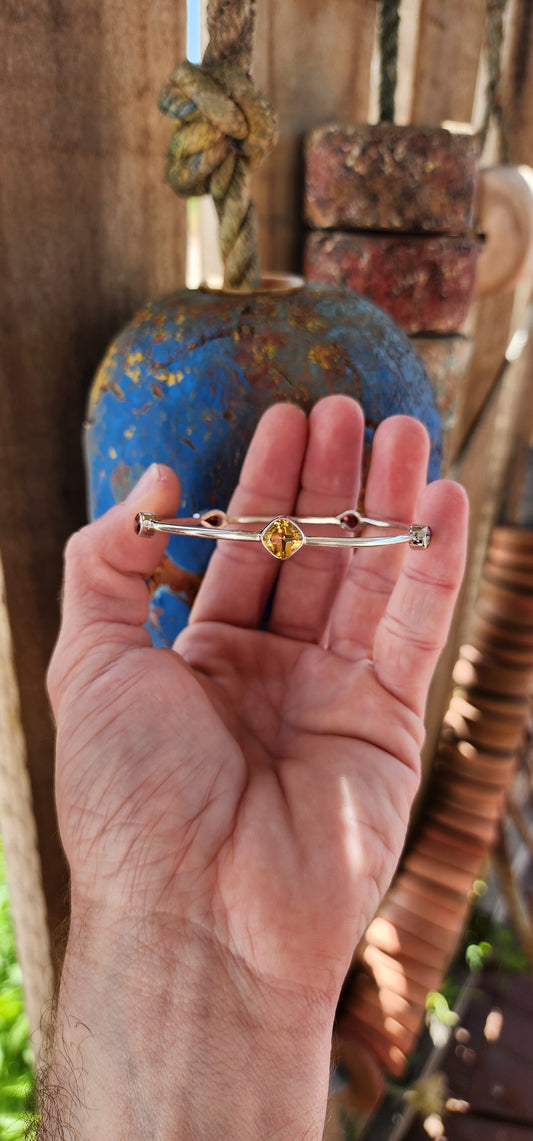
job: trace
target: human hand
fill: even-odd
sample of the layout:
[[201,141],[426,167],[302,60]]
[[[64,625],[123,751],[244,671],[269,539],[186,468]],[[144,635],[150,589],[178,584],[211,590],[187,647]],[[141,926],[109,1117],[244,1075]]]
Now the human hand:
[[[150,930],[167,949],[186,943],[188,965],[198,945],[243,994],[260,996],[261,1010],[289,1010],[296,1021],[312,1008],[322,1029],[329,1027],[353,950],[386,890],[399,857],[417,782],[426,692],[446,634],[463,569],[466,510],[464,493],[457,485],[442,481],[424,488],[429,445],[421,424],[400,416],[378,426],[364,499],[368,515],[431,524],[432,545],[423,553],[399,547],[346,551],[306,548],[281,568],[260,546],[221,542],[212,558],[188,626],[179,637],[175,652],[151,648],[143,626],[149,605],[145,579],[154,571],[165,546],[161,536],[146,542],[134,534],[133,517],[139,509],[171,517],[180,499],[178,480],[168,469],[149,469],[150,483],[72,539],[67,554],[63,626],[50,670],[50,692],[58,726],[57,794],[60,828],[71,869],[73,914],[98,931]],[[262,418],[230,507],[231,514],[333,514],[358,502],[363,430],[362,411],[350,398],[335,396],[318,403],[308,419],[294,406],[275,406]],[[275,586],[269,629],[257,628]]]

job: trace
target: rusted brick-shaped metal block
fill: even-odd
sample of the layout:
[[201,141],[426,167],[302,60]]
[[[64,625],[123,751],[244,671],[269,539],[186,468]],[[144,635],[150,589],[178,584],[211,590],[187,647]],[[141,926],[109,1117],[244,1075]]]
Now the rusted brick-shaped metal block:
[[421,332],[448,333],[457,331],[465,320],[472,297],[479,244],[473,237],[444,235],[429,237],[417,235],[311,232],[306,240],[304,266],[307,281],[346,287],[370,299],[391,315],[404,331],[412,334]]
[[305,148],[305,215],[307,223],[314,228],[354,229],[438,233],[466,233],[473,227],[479,172],[479,142],[475,136],[453,134],[445,129],[383,123],[378,125],[360,124],[347,127],[329,126],[316,128],[307,136]]

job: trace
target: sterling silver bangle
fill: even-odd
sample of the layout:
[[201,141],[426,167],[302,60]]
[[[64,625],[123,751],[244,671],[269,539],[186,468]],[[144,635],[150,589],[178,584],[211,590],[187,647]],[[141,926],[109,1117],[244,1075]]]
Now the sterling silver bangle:
[[[430,543],[431,531],[428,525],[414,524],[408,525],[366,517],[356,509],[351,508],[334,516],[249,516],[231,517],[218,508],[194,514],[189,521],[184,519],[160,520],[150,513],[140,511],[135,518],[136,534],[150,538],[157,532],[201,538],[255,542],[260,542],[269,553],[279,560],[287,560],[304,546],[344,548],[372,547],[408,543],[411,548],[426,550]],[[347,536],[313,535],[305,534],[300,525],[336,526],[353,534]],[[373,536],[357,536],[352,533],[362,526],[368,526],[396,532]],[[232,524],[249,524],[266,523],[260,531],[236,529]]]

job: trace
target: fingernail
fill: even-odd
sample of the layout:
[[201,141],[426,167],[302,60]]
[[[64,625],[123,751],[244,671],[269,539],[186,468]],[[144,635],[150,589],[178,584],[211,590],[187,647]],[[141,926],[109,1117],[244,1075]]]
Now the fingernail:
[[129,493],[125,502],[134,501],[142,497],[154,487],[161,479],[161,475],[160,466],[156,463],[152,463],[146,470],[136,484]]

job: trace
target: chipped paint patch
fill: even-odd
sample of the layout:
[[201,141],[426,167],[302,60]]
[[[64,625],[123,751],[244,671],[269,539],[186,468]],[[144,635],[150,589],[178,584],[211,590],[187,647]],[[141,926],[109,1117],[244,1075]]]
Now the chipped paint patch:
[[129,368],[138,363],[142,363],[143,359],[143,353],[138,350],[133,352],[129,353],[126,359],[126,367],[125,371],[127,372]]
[[110,389],[111,385],[115,382],[113,378],[117,363],[118,351],[118,346],[115,342],[109,349],[104,358],[97,373],[91,389],[88,408],[88,418],[91,419],[94,413],[95,408],[103,394]]
[[320,343],[316,343],[310,347],[308,354],[308,358],[310,362],[317,365],[322,369],[330,370],[335,368],[339,362],[339,353],[337,345],[329,345]]
[[276,345],[273,340],[269,340],[254,344],[253,349],[254,360],[259,364],[273,360],[276,353]]
[[135,367],[125,368],[124,375],[134,383],[138,384],[141,374],[141,370],[139,366]]

